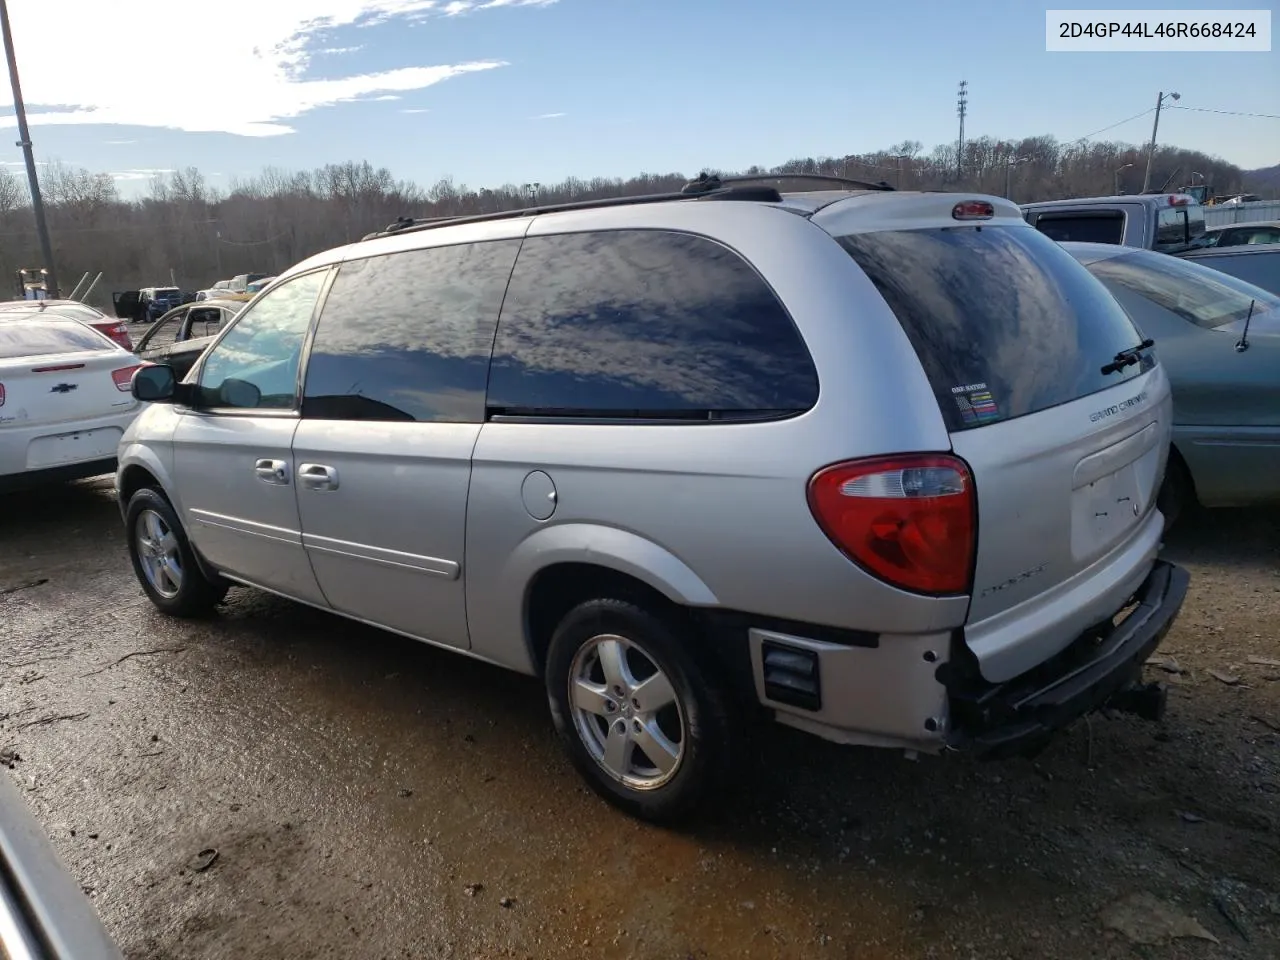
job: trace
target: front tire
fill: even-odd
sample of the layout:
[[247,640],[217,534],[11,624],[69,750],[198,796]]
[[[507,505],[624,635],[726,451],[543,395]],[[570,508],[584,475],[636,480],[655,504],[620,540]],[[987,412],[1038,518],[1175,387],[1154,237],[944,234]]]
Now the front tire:
[[229,586],[223,582],[214,582],[204,576],[175,511],[164,496],[153,488],[141,488],[132,495],[126,510],[126,526],[130,558],[137,578],[151,602],[165,614],[186,618],[208,615],[225,596]]
[[728,780],[736,756],[737,730],[728,695],[692,654],[688,631],[676,620],[620,599],[596,599],[578,605],[565,616],[552,636],[545,674],[548,697],[555,726],[575,767],[599,795],[625,812],[651,822],[672,823],[689,817]]

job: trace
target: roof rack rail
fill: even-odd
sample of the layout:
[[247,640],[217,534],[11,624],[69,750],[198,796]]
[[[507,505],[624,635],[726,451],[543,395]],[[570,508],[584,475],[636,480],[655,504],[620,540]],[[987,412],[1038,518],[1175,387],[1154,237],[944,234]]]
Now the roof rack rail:
[[780,180],[798,180],[828,182],[860,190],[893,191],[895,188],[883,180],[876,183],[832,175],[802,173],[721,176],[704,172],[697,178],[688,182],[681,191],[686,194],[699,194],[723,189],[733,185],[752,183],[761,183]]
[[408,231],[418,231],[443,226],[487,222],[536,216],[542,214],[675,201],[702,201],[707,200],[781,202],[782,196],[776,189],[765,187],[716,187],[700,191],[695,197],[685,192],[664,193],[606,198],[542,205],[481,214],[412,219],[403,217],[381,230],[370,233],[361,238],[362,242],[376,238]]

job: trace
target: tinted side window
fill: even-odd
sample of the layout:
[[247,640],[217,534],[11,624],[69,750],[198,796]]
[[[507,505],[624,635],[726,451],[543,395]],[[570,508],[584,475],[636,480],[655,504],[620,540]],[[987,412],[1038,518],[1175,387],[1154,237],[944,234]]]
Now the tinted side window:
[[411,251],[344,263],[326,299],[308,359],[302,414],[315,419],[482,422],[489,359],[502,300],[519,245],[518,239]]
[[809,353],[785,309],[755,270],[733,251],[707,238],[665,231],[625,230],[529,238],[523,244],[504,304],[490,372],[488,403],[492,413],[677,419],[751,418],[777,416],[808,410],[818,399],[817,377]]
[[1121,244],[1123,239],[1124,215],[1120,212],[1099,212],[1084,214],[1041,214],[1035,224],[1037,230],[1056,241],[1073,241]]
[[293,409],[296,401],[297,374],[303,345],[317,298],[328,272],[320,270],[293,279],[276,288],[239,317],[234,325],[205,357],[199,376],[196,404],[202,407],[243,407],[263,409]]

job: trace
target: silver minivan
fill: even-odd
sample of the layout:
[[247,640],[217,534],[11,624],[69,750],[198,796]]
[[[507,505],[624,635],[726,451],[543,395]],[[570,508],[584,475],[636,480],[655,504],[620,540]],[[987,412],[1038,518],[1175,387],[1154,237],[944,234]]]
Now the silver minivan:
[[701,178],[679,193],[397,225],[292,267],[227,327],[180,384],[164,365],[144,368],[132,389],[150,404],[120,445],[119,498],[138,581],[157,608],[180,617],[209,613],[233,584],[255,587],[543,679],[553,719],[578,770],[608,800],[642,818],[672,821],[714,796],[730,774],[750,720],[763,716],[837,742],[924,752],[965,749],[993,755],[1036,749],[1052,732],[1104,704],[1154,719],[1163,711],[1163,690],[1141,683],[1141,668],[1179,613],[1189,575],[1157,557],[1164,521],[1154,502],[1168,458],[1171,404],[1165,371],[1107,290],[1006,200],[837,182],[836,189],[783,193],[770,184]]

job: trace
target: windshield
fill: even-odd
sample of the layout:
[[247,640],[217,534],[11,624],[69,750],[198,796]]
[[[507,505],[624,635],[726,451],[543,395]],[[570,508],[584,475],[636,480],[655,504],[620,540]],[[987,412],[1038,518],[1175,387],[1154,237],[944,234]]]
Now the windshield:
[[76,322],[57,323],[12,321],[0,323],[0,360],[72,353],[84,351],[110,349],[113,345],[98,333]]
[[1280,309],[1280,297],[1228,274],[1181,259],[1143,250],[1136,250],[1131,253],[1099,260],[1087,265],[1087,269],[1107,286],[1129,290],[1200,326],[1215,329],[1241,321],[1248,315],[1252,303],[1254,317]]
[[839,241],[869,277],[901,323],[931,383],[948,427],[953,432],[1033,413],[1121,383],[1150,369],[1150,354],[1142,362],[1105,375],[1100,369],[1120,352],[1134,347],[1141,339],[1132,322],[1112,296],[1058,244],[1033,228],[951,228],[856,233]]

